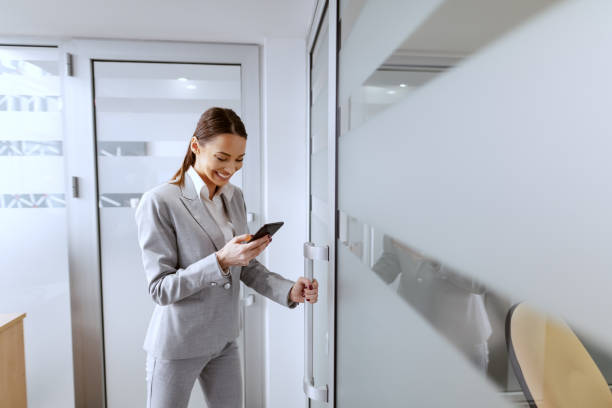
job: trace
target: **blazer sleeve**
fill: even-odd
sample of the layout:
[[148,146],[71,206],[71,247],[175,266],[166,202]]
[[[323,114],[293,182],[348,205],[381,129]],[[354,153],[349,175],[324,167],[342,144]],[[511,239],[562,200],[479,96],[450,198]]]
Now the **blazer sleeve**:
[[[242,267],[240,278],[246,285],[252,288],[257,292],[284,306],[288,307],[292,309],[296,307],[298,303],[289,300],[290,291],[295,282],[287,279],[276,273],[270,271],[255,259],[252,259],[247,266]],[[246,206],[243,194],[241,190],[237,188],[242,199],[242,203],[244,214],[246,220]]]
[[230,281],[222,273],[218,261],[214,252],[209,255],[185,268],[178,268],[177,242],[176,235],[167,206],[162,199],[151,192],[147,192],[143,196],[135,213],[138,230],[138,239],[142,252],[142,259],[150,295],[156,303],[163,306],[177,302],[200,291],[213,282],[220,285]]
[[254,258],[247,266],[242,267],[240,279],[248,286],[252,288],[257,292],[284,306],[294,308],[299,304],[289,300],[290,291],[295,282],[287,279],[276,273],[270,271]]

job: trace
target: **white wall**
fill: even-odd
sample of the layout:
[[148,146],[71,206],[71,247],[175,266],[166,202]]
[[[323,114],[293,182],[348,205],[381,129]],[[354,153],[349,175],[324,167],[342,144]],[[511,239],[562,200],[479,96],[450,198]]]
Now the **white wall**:
[[[267,38],[264,43],[262,54],[262,105],[263,203],[265,222],[283,220],[285,224],[266,251],[266,263],[269,269],[293,280],[303,275],[303,257],[302,246],[307,237],[306,213],[307,209],[306,180],[307,76],[306,44],[304,39],[294,38]],[[267,301],[266,310],[265,348],[266,356],[266,408],[303,407],[305,400],[302,389],[304,351],[303,346],[303,304],[291,310],[271,301]]]

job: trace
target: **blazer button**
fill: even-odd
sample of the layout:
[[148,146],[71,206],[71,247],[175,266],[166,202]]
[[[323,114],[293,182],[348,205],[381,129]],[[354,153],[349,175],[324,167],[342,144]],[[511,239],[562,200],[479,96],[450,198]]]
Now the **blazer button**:
[[218,284],[215,282],[211,282],[210,284],[211,286],[215,286]]
[[224,286],[225,289],[230,289],[231,287],[231,283],[227,282],[229,283],[225,283]]

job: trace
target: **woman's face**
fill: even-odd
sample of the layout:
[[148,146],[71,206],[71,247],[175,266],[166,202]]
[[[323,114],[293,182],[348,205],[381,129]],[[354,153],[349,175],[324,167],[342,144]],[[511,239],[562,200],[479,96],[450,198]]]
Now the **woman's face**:
[[[193,165],[198,173],[205,176],[205,182],[208,181],[215,185],[220,187],[224,185],[229,181],[233,174],[239,170],[242,166],[246,148],[246,138],[235,134],[219,134],[212,139],[200,146],[196,138],[192,136],[191,145],[191,149],[196,155],[196,163]],[[212,186],[207,183],[209,188]]]

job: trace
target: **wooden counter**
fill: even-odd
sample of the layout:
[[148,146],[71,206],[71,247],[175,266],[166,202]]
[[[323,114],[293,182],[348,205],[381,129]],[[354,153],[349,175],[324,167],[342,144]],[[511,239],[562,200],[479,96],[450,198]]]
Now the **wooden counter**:
[[27,314],[12,313],[14,314],[0,314],[0,407],[23,408],[27,408],[25,365],[24,342],[23,320]]

